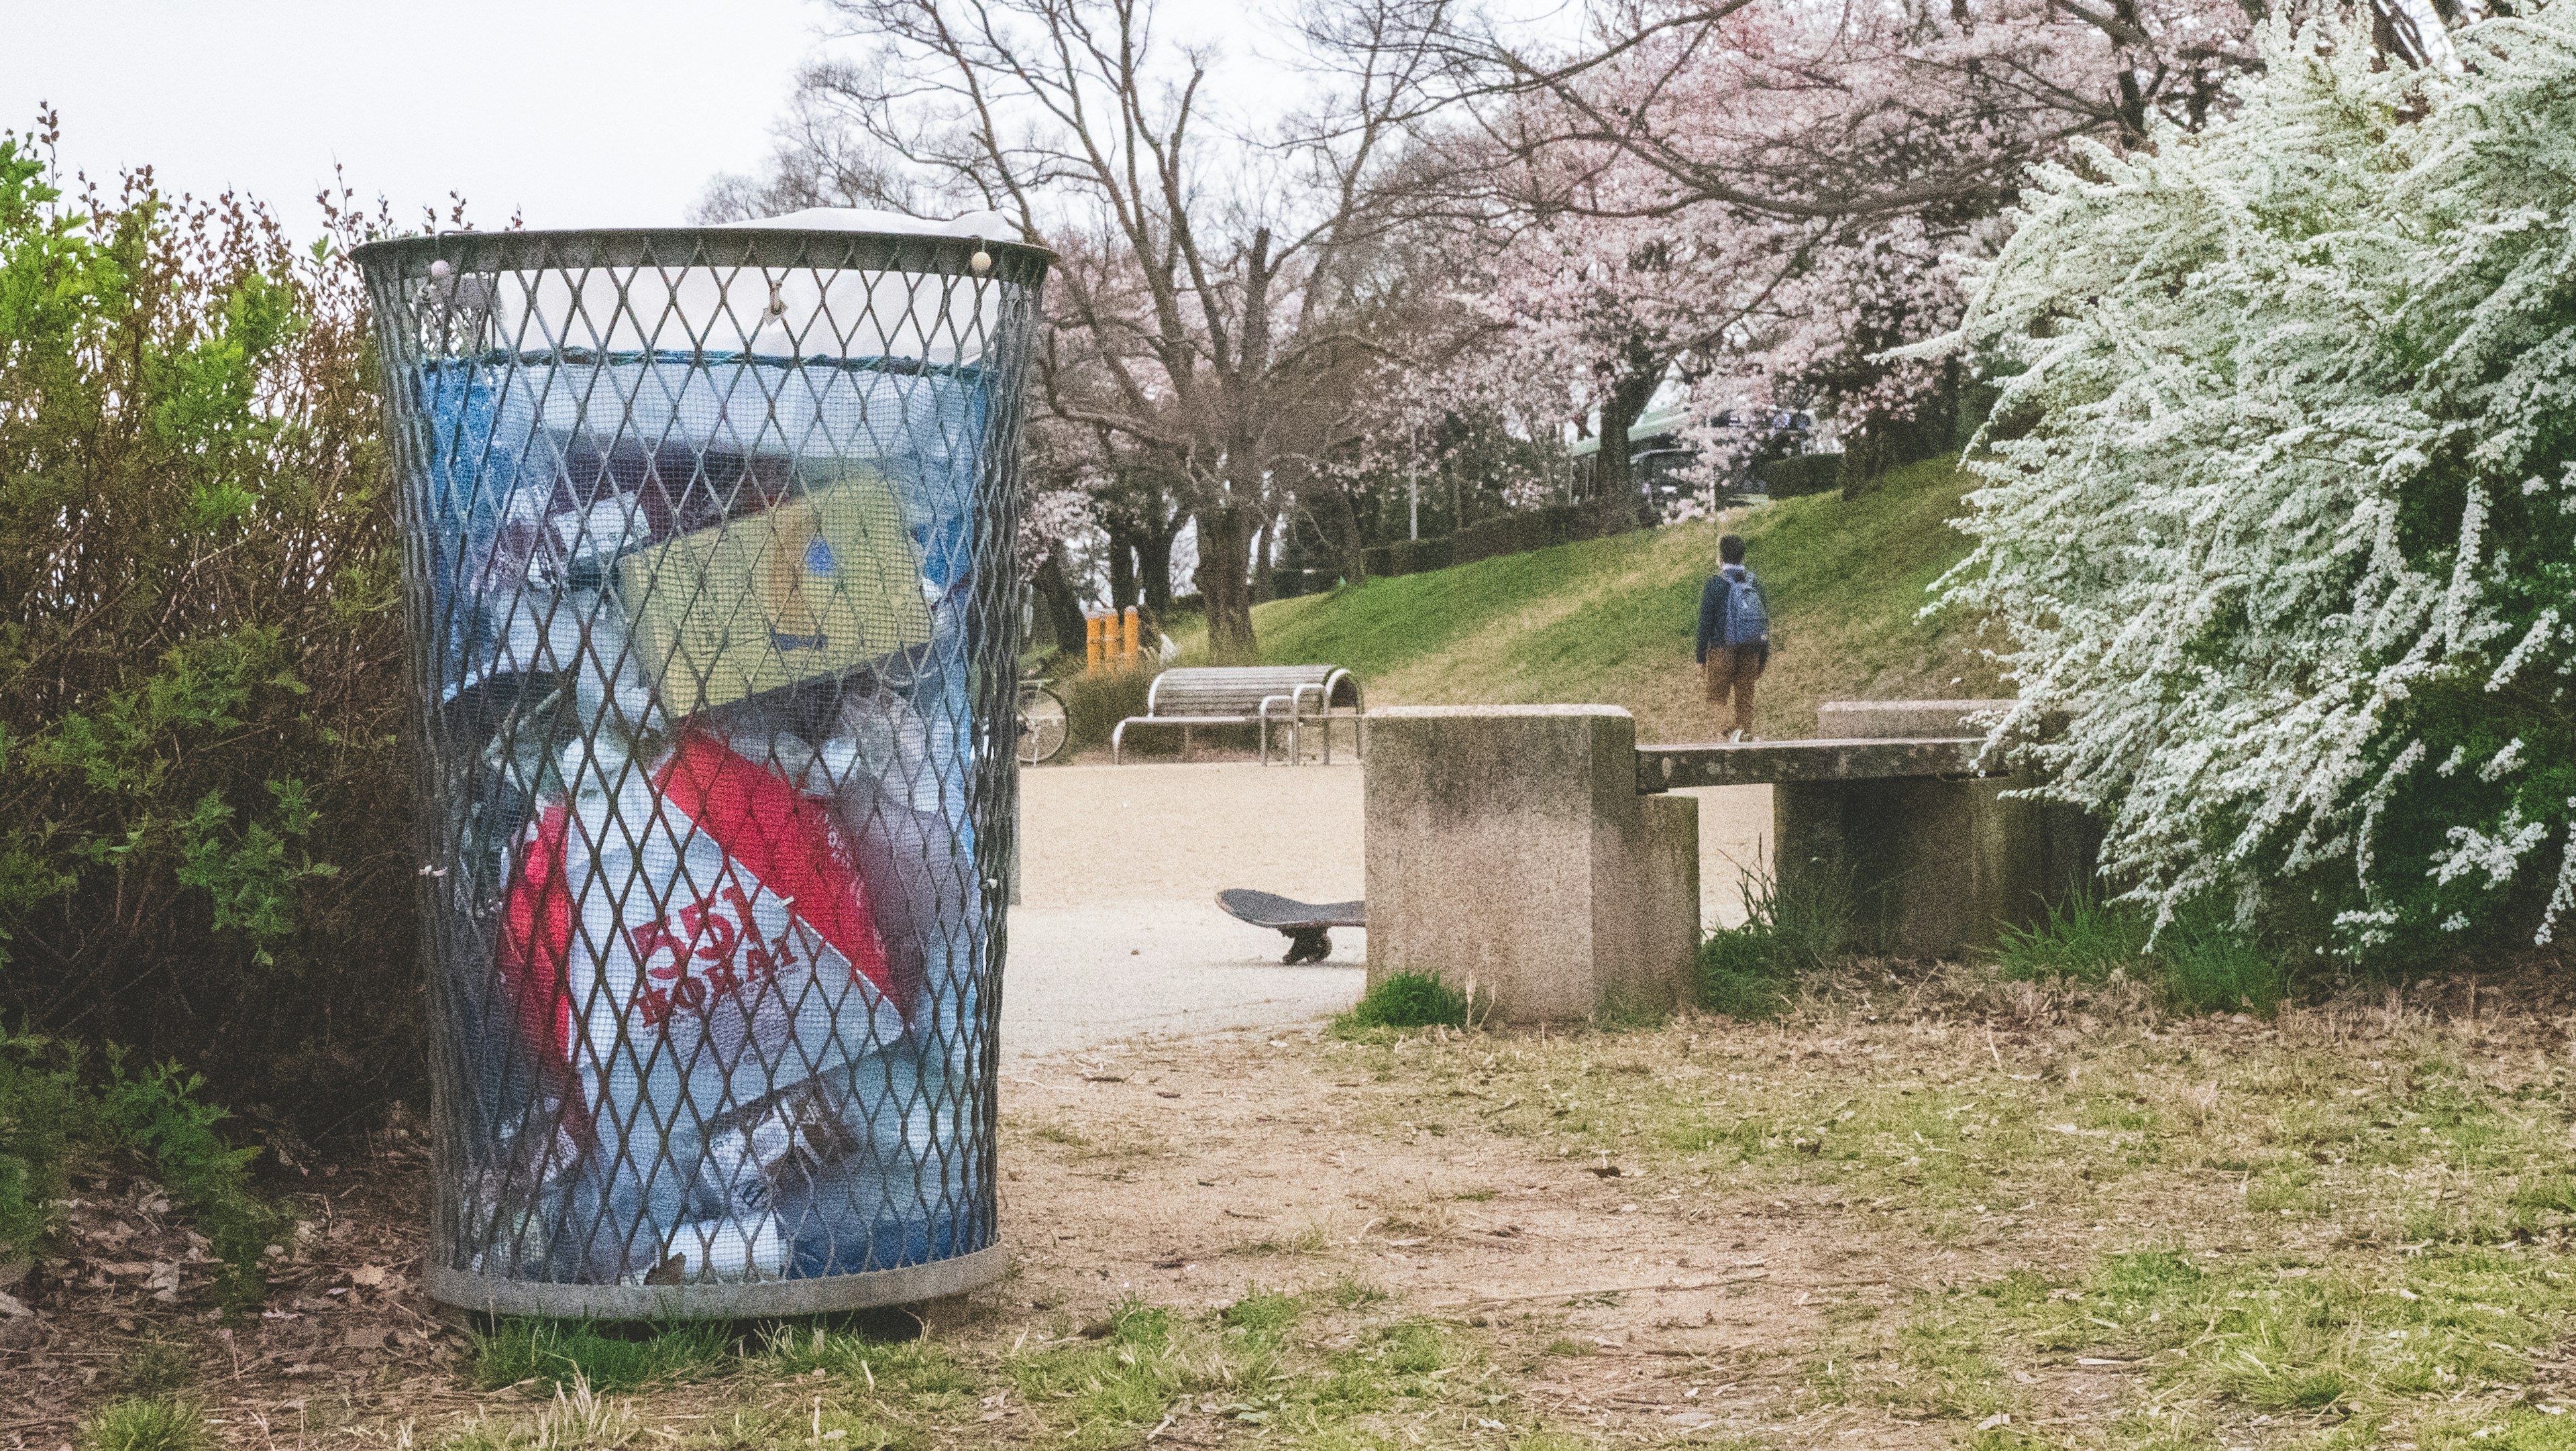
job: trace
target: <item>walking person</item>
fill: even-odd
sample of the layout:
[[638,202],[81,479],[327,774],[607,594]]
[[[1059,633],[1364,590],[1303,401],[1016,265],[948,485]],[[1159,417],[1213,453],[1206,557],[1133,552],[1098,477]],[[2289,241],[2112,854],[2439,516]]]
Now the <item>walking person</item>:
[[1696,654],[1703,673],[1707,699],[1712,703],[1731,704],[1730,741],[1752,739],[1755,683],[1766,667],[1770,650],[1767,610],[1758,581],[1745,565],[1745,541],[1729,533],[1719,540],[1720,569],[1704,585],[1698,616]]

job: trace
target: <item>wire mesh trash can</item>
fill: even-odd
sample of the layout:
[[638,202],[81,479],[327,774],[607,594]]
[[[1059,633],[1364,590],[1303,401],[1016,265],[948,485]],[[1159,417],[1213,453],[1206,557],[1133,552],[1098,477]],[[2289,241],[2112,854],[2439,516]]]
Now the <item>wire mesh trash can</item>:
[[800,1314],[953,1295],[1000,1274],[994,1183],[996,1032],[1015,778],[1016,589],[1011,578],[1021,386],[1049,253],[973,237],[756,225],[650,231],[454,234],[359,247],[379,331],[400,498],[408,619],[423,713],[436,1158],[428,1289],[444,1302],[492,1312],[629,1318]]

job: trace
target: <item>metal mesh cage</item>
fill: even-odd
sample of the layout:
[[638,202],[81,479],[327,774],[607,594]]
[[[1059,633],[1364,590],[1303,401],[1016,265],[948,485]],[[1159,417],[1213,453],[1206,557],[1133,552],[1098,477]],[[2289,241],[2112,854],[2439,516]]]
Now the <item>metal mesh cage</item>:
[[1011,569],[1021,385],[1046,252],[933,236],[710,228],[627,232],[464,234],[376,243],[357,250],[375,304],[400,492],[407,607],[423,712],[436,1165],[429,1289],[450,1303],[503,1312],[620,1316],[799,1314],[952,1294],[999,1274],[994,1180],[995,1045],[1015,778],[1012,713],[1018,623]]

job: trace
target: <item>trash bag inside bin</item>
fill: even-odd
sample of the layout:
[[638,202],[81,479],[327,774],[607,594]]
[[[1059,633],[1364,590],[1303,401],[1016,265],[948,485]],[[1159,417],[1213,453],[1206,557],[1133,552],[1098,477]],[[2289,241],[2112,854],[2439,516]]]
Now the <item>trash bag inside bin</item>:
[[705,361],[642,357],[602,369],[625,402],[615,434],[557,415],[560,392],[446,364],[422,372],[439,447],[432,449],[431,620],[456,873],[448,884],[452,1043],[469,1171],[454,1267],[478,1274],[591,1284],[687,1284],[849,1273],[941,1259],[990,1243],[989,1186],[979,1183],[977,974],[988,957],[969,780],[971,500],[983,402],[977,380],[824,369],[821,385],[766,391],[765,438],[745,439],[685,406],[715,390]]

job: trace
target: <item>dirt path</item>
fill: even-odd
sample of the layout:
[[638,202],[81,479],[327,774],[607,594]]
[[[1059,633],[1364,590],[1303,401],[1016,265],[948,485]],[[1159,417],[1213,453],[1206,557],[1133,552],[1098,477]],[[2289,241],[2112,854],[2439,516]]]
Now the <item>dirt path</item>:
[[[1005,1211],[1025,1252],[1010,1293],[1014,1308],[1095,1316],[1123,1296],[1207,1310],[1262,1290],[1357,1282],[1385,1291],[1403,1310],[1485,1331],[1493,1356],[1530,1377],[1518,1392],[1546,1420],[1658,1440],[1720,1425],[1775,1425],[1798,1394],[1800,1359],[1856,1285],[1887,1301],[1943,1266],[1846,1230],[1838,1194],[1712,1201],[1679,1179],[1603,1156],[1564,1157],[1493,1130],[1502,1096],[1438,1092],[1372,1072],[1369,1052],[1297,1037],[1256,1044],[1146,1044],[1032,1066],[1005,1084],[1014,1165],[1007,1173]],[[1946,1444],[1947,1435],[1902,1433],[1871,1445]],[[1799,1423],[1809,1435],[1848,1417],[1828,1415]]]

